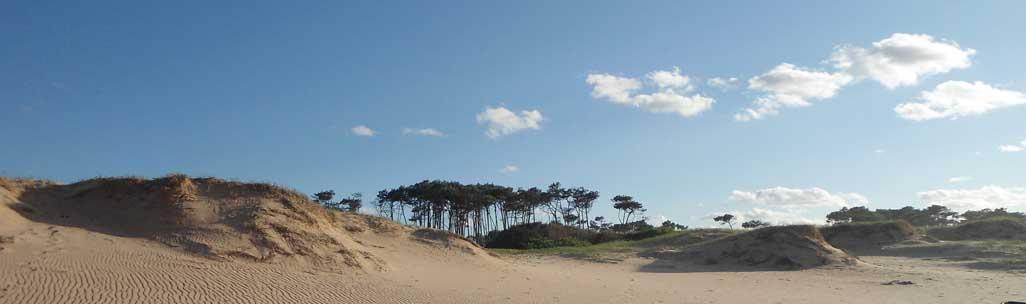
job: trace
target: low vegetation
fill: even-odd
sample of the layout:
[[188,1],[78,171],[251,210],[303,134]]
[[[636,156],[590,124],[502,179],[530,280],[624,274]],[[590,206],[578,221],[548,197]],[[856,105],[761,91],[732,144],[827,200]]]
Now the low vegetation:
[[501,231],[494,231],[484,238],[486,247],[493,248],[520,249],[535,249],[555,247],[584,246],[620,241],[633,241],[646,239],[688,229],[669,221],[664,222],[660,227],[655,227],[643,221],[637,221],[624,224],[612,225],[607,228],[591,229],[583,229],[572,226],[566,226],[556,222],[546,223],[532,223],[517,225]]
[[927,234],[938,239],[945,240],[1022,240],[1026,241],[1026,220],[1017,217],[1005,216],[988,218],[966,222],[955,226],[945,227],[934,227],[927,230]]
[[668,232],[657,236],[635,240],[620,240],[584,246],[564,246],[543,248],[521,249],[512,249],[496,248],[491,250],[497,253],[509,255],[553,255],[576,258],[581,258],[597,260],[613,260],[648,251],[676,249],[732,235],[736,232],[726,229],[690,229]]
[[947,226],[961,223],[965,223],[994,218],[1010,218],[1022,220],[1026,220],[1026,214],[1019,212],[1008,212],[1005,208],[974,210],[966,211],[960,214],[941,205],[932,205],[922,209],[909,206],[898,209],[879,209],[871,210],[864,206],[850,208],[844,207],[837,211],[829,213],[826,217],[827,223],[833,224],[844,223],[872,222],[902,220],[914,226],[919,227]]
[[885,245],[891,244],[915,238],[918,234],[915,228],[907,222],[903,220],[894,220],[890,221],[841,223],[819,228],[824,238],[831,244],[839,248],[851,251],[855,250],[878,249]]

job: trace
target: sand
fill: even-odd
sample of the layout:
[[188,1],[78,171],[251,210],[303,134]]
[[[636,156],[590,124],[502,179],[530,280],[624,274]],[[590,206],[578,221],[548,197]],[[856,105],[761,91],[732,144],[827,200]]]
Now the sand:
[[[495,256],[462,240],[441,233],[380,222],[370,216],[328,213],[316,216],[323,224],[289,228],[307,232],[323,229],[336,239],[317,244],[293,243],[293,239],[312,236],[283,233],[284,252],[312,245],[316,250],[273,255],[261,254],[262,247],[235,239],[205,238],[196,228],[219,222],[174,224],[173,229],[131,233],[97,226],[112,224],[75,222],[72,218],[62,222],[39,214],[64,210],[66,216],[77,217],[65,203],[67,193],[33,193],[48,204],[26,204],[23,181],[13,187],[8,179],[6,188],[0,185],[0,295],[0,303],[611,303],[992,303],[1026,299],[1026,272],[974,268],[972,261],[953,261],[915,256],[860,256],[861,264],[847,267],[822,267],[799,270],[758,270],[736,265],[699,265],[667,259],[631,257],[610,264],[551,256]],[[194,238],[222,251],[201,253],[160,237],[189,231]],[[341,263],[324,262],[322,254],[332,248],[343,249]],[[224,248],[241,245],[238,250],[252,255],[224,254]],[[914,285],[882,285],[893,280],[912,281]],[[14,209],[35,206],[34,216]],[[355,263],[343,262],[353,255],[367,261]],[[255,200],[258,206],[268,207],[274,200]],[[197,191],[201,200],[211,194]],[[232,230],[213,230],[215,236]]]

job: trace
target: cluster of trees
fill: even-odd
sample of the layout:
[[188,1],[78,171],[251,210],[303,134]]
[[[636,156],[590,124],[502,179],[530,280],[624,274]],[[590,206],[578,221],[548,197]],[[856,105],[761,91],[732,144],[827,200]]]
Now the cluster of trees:
[[[723,214],[713,218],[714,221],[718,222],[722,225],[727,225],[732,231],[733,225],[737,217],[731,214]],[[741,226],[745,229],[755,229],[769,226],[772,224],[756,219],[743,222]]]
[[910,206],[898,209],[882,209],[870,210],[864,206],[848,208],[844,207],[840,210],[829,213],[826,217],[829,224],[839,223],[862,222],[896,220],[903,220],[914,226],[942,226],[997,217],[1012,217],[1026,220],[1026,214],[1019,212],[1008,212],[1005,208],[974,210],[966,211],[960,214],[944,206],[932,205],[922,209],[918,209]]
[[898,209],[881,209],[871,210],[863,206],[850,208],[844,207],[840,210],[829,213],[826,217],[828,223],[832,224],[839,223],[862,222],[898,220],[903,220],[915,226],[936,226],[953,224],[958,222],[958,213],[951,210],[944,206],[936,205],[932,205],[923,209],[919,209],[909,206]]
[[362,208],[363,202],[361,193],[354,193],[347,197],[342,198],[337,201],[334,201],[335,193],[333,190],[328,190],[313,194],[312,199],[316,202],[328,208],[333,209],[353,212],[357,212]]
[[519,189],[491,184],[462,184],[457,182],[436,180],[426,180],[415,184],[379,191],[375,203],[380,215],[393,220],[425,227],[446,230],[457,234],[479,238],[491,231],[505,230],[513,226],[538,222],[545,220],[574,228],[599,230],[632,223],[631,219],[638,219],[645,210],[643,204],[628,196],[619,195],[613,198],[614,208],[619,210],[618,224],[606,223],[603,217],[590,218],[591,212],[600,195],[599,192],[581,187],[564,188],[558,181],[544,189],[538,188]]

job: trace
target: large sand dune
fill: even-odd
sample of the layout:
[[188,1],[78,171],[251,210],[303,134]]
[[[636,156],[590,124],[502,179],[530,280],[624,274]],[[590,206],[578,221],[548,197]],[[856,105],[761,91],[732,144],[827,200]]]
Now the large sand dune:
[[[0,179],[0,303],[613,303],[987,303],[1026,298],[1026,274],[1014,271],[969,269],[970,262],[900,257],[861,257],[866,263],[848,267],[813,268],[791,271],[748,268],[738,265],[698,265],[673,259],[630,257],[611,264],[547,256],[497,257],[467,241],[440,231],[414,229],[370,216],[323,210],[299,194],[273,186],[172,176],[159,179],[98,179],[67,185],[27,180]],[[913,280],[915,286],[881,285],[892,280]]]

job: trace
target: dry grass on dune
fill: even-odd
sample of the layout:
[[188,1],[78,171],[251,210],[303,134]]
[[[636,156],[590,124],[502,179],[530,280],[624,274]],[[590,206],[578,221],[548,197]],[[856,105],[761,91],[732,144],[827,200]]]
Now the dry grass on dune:
[[935,227],[928,230],[927,235],[944,240],[1017,240],[1026,241],[1026,221],[1018,218],[1006,217],[998,217],[965,223],[950,227]]
[[[132,177],[122,178],[96,178],[67,185],[21,180],[6,179],[0,182],[7,190],[11,206],[23,217],[37,222],[76,227],[111,235],[149,239],[193,253],[216,259],[268,262],[296,261],[321,267],[373,270],[382,270],[387,264],[373,253],[374,249],[363,244],[352,236],[363,233],[404,235],[447,246],[466,241],[453,237],[444,237],[425,233],[413,234],[414,229],[379,218],[328,210],[310,201],[301,193],[271,184],[228,181],[215,178],[193,178],[178,174],[152,179]],[[472,244],[461,244],[463,248],[473,248]]]
[[864,223],[845,223],[822,227],[819,228],[826,241],[835,247],[849,251],[879,250],[884,246],[906,241],[920,238],[914,227],[904,221],[899,220],[897,221],[866,222]]
[[831,265],[851,265],[857,263],[855,258],[829,244],[815,226],[807,225],[797,225],[795,226],[778,226],[761,228],[685,247],[679,250],[658,252],[652,255],[657,258],[690,261],[697,264],[712,265],[720,264],[785,269],[800,269]]

